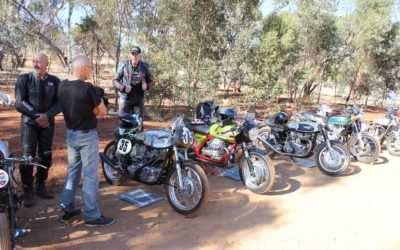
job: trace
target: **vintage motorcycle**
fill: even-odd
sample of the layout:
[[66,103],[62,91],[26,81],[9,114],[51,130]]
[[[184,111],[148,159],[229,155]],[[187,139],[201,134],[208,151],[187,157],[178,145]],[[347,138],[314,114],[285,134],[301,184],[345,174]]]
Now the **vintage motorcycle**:
[[255,193],[264,194],[268,192],[274,183],[275,175],[275,169],[270,159],[265,152],[254,146],[255,140],[257,140],[258,132],[255,122],[250,119],[244,119],[243,124],[239,125],[235,120],[235,111],[229,108],[225,108],[217,111],[219,123],[215,123],[210,126],[198,121],[190,121],[186,123],[187,128],[194,132],[195,140],[194,148],[190,155],[195,161],[222,168],[231,168],[237,162],[239,166],[239,172],[242,183],[250,190]]
[[389,153],[396,156],[400,156],[400,133],[399,129],[400,121],[400,113],[398,108],[389,108],[384,118],[376,120],[370,123],[368,128],[368,132],[375,136],[381,144],[386,140],[386,148],[388,149]]
[[14,176],[15,168],[14,163],[22,163],[34,166],[46,168],[45,166],[35,163],[33,158],[15,158],[11,156],[6,142],[0,140],[0,249],[16,249],[16,245],[15,241],[17,237],[25,235],[27,231],[23,229],[16,224],[16,218],[15,213],[20,202],[20,200],[16,194],[16,181]]
[[[259,129],[259,141],[258,146],[267,150],[269,155],[278,154],[288,156],[292,158],[307,158],[311,157],[316,148],[316,162],[319,169],[325,174],[333,176],[341,174],[348,168],[350,161],[350,155],[348,150],[341,142],[329,139],[328,134],[328,129],[322,118],[315,115],[308,114],[307,117],[297,112],[293,114],[293,117],[302,121],[293,121],[289,123],[289,116],[284,112],[279,112],[274,117],[263,122],[258,125]],[[317,143],[320,139],[321,143]]]
[[346,108],[346,114],[339,116],[331,116],[331,109],[325,105],[321,105],[319,109],[318,114],[327,119],[327,123],[330,129],[328,135],[330,139],[337,140],[347,144],[352,155],[360,162],[371,164],[375,162],[379,156],[381,151],[381,146],[377,139],[372,135],[365,131],[366,126],[362,119],[363,113],[362,108],[356,105]]
[[120,122],[119,126],[113,133],[115,139],[108,144],[100,155],[103,173],[108,183],[112,185],[119,185],[124,183],[128,179],[132,179],[150,185],[159,185],[164,184],[166,188],[166,195],[170,205],[176,211],[188,217],[194,217],[201,213],[207,203],[209,186],[207,177],[200,166],[195,162],[189,159],[187,152],[192,145],[194,140],[192,134],[185,126],[182,116],[176,119],[173,123],[171,130],[151,130],[140,132],[142,127],[142,121],[139,116],[126,114],[120,117]]

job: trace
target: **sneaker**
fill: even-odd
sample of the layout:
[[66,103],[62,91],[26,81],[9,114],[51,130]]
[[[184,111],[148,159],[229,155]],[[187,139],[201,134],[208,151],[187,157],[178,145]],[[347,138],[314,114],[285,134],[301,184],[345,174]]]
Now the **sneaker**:
[[102,215],[100,217],[94,220],[89,221],[85,221],[85,225],[89,227],[105,226],[113,224],[116,221],[112,218],[108,218]]
[[71,212],[66,210],[63,207],[62,210],[62,214],[61,221],[63,222],[67,222],[73,218],[77,216],[81,213],[81,210],[80,209],[76,209],[72,211]]

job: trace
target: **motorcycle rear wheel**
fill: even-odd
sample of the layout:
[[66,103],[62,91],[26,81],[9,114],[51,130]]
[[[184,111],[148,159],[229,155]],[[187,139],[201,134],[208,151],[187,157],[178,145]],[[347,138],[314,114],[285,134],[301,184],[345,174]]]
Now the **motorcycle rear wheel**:
[[239,160],[240,177],[243,184],[251,191],[258,194],[264,194],[268,192],[272,187],[275,181],[275,168],[269,156],[265,155],[265,156],[259,153],[254,151],[250,151],[249,154],[250,159],[253,165],[254,171],[255,172],[251,173],[247,163],[246,159],[243,155]]
[[[274,145],[274,141],[272,140],[271,139],[271,128],[267,127],[265,127],[259,131],[259,136],[273,145]],[[271,158],[276,155],[276,152],[275,152],[267,146],[260,140],[258,140],[258,149],[259,147],[262,151],[263,150],[267,151],[268,156]]]
[[396,156],[400,156],[400,143],[396,136],[396,133],[400,133],[397,131],[396,132],[392,132],[386,140],[386,146],[390,154]]
[[6,210],[6,212],[1,212],[0,215],[0,249],[11,249],[12,245],[11,234],[10,225],[10,221],[9,214]]
[[[318,167],[320,171],[327,175],[334,176],[339,175],[345,171],[348,167],[350,163],[350,154],[347,148],[341,143],[337,141],[330,141],[332,148],[334,152],[334,157],[340,157],[338,158],[332,159],[326,142],[322,143],[317,147],[316,156],[316,162]],[[335,166],[329,166],[333,164]]]
[[[105,162],[101,160],[101,162],[103,174],[107,182],[112,185],[122,185],[126,182],[127,178],[121,174],[119,173]],[[113,156],[114,158],[113,152],[115,152],[115,148],[116,146],[114,141],[112,141],[104,148],[104,153],[108,158],[113,159]]]
[[187,162],[182,165],[182,178],[184,189],[182,190],[179,189],[178,173],[175,167],[168,175],[166,181],[167,186],[166,189],[166,195],[169,203],[174,210],[179,213],[184,215],[189,218],[197,217],[202,211],[207,203],[208,199],[209,187],[208,179],[206,175],[203,170],[198,163],[192,162]]

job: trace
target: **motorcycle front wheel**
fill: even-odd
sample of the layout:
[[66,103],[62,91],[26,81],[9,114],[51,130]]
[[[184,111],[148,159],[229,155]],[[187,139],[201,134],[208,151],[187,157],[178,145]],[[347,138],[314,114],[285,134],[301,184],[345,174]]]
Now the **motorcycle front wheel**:
[[240,177],[243,184],[251,191],[258,194],[264,194],[268,192],[272,187],[274,183],[275,179],[275,168],[271,160],[267,155],[263,156],[263,155],[259,153],[254,151],[249,151],[249,157],[255,171],[251,172],[244,154],[239,160]]
[[386,140],[386,146],[390,154],[396,156],[400,156],[400,138],[398,138],[399,134],[399,131],[393,131]]
[[[361,132],[361,142],[358,139],[356,134],[352,135],[352,137],[350,140],[349,144],[351,153],[356,157],[357,161],[364,163],[371,164],[375,162],[379,156],[381,151],[381,147],[379,142],[375,137],[370,134],[365,132]],[[360,143],[364,144],[360,146]]]
[[[122,185],[126,182],[127,178],[121,174],[116,170],[102,160],[101,161],[101,162],[103,174],[107,182],[112,185]],[[103,153],[110,159],[114,161],[115,160],[117,156],[115,155],[116,149],[116,143],[112,140],[105,148]]]
[[317,147],[316,156],[316,162],[318,167],[323,173],[327,175],[334,176],[338,175],[344,172],[348,167],[350,163],[350,154],[348,150],[342,143],[335,141],[330,141],[331,146],[333,155],[331,155],[330,151],[326,142],[324,142]]
[[184,215],[187,217],[191,218],[195,217],[200,214],[205,207],[208,200],[208,196],[209,188],[208,179],[206,175],[200,165],[194,162],[186,163],[182,164],[181,169],[183,187],[181,190],[179,187],[179,183],[178,176],[176,168],[169,172],[166,181],[167,185],[166,190],[166,194],[168,201],[171,206],[175,211]]
[[0,249],[11,249],[12,241],[11,242],[11,237],[10,222],[9,213],[6,211],[0,213]]

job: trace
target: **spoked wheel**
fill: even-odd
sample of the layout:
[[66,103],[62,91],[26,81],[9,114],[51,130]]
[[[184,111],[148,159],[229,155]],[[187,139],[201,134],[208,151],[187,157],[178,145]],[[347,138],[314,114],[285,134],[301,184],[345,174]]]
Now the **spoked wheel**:
[[316,154],[316,160],[318,168],[325,174],[333,176],[338,175],[342,173],[346,170],[350,163],[350,154],[348,150],[341,142],[331,141],[332,151],[332,156],[326,142],[323,143],[318,146]]
[[192,162],[183,164],[181,172],[182,176],[183,187],[181,190],[179,187],[179,183],[177,171],[175,168],[169,174],[167,178],[167,185],[166,192],[167,198],[172,208],[179,213],[183,214],[187,217],[195,217],[201,213],[207,203],[208,197],[209,186],[207,177],[201,167],[196,163]]
[[[126,177],[124,176],[105,162],[101,160],[103,174],[107,182],[112,185],[121,185],[126,181]],[[108,144],[104,150],[104,154],[110,159],[117,164],[120,164],[119,160],[118,155],[117,157],[115,153],[116,151],[116,145],[114,141],[113,141]]]
[[[268,127],[264,128],[259,131],[259,137],[266,141],[275,147],[276,141],[272,133],[271,134],[271,129]],[[258,148],[267,151],[268,156],[272,158],[276,153],[270,148],[264,144],[261,140],[258,140]]]
[[400,156],[400,135],[399,131],[393,131],[386,140],[386,146],[390,154],[396,156]]
[[245,186],[254,193],[263,194],[267,193],[272,187],[274,183],[275,177],[275,169],[270,158],[261,154],[257,152],[251,151],[253,152],[249,152],[249,157],[255,171],[251,172],[246,159],[243,155],[239,162],[240,176],[242,181]]
[[359,139],[358,141],[357,135],[353,135],[351,140],[350,141],[350,150],[352,154],[356,157],[357,161],[365,163],[370,164],[376,161],[379,156],[381,151],[381,147],[379,141],[373,136],[367,133],[363,132],[361,134],[361,143]]
[[6,250],[12,249],[12,242],[11,238],[10,221],[9,214],[6,210],[5,212],[0,212],[0,249],[3,250],[3,249]]

